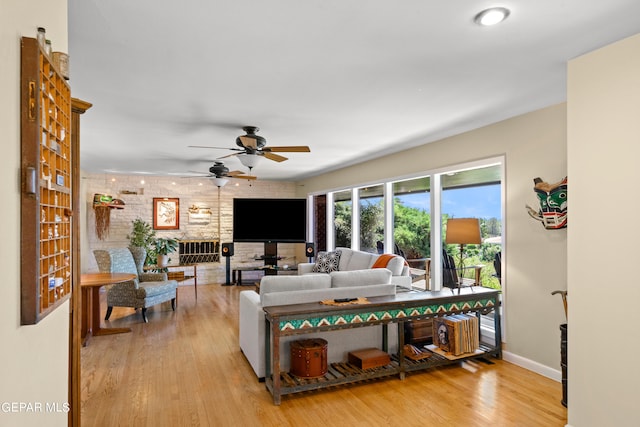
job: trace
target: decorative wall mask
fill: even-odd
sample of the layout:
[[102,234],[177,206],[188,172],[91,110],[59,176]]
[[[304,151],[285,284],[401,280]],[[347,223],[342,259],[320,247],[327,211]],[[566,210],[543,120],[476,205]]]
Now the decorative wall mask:
[[538,198],[540,209],[537,211],[527,205],[526,206],[528,212],[531,217],[541,222],[546,229],[559,229],[567,227],[567,176],[559,182],[552,184],[543,181],[539,177],[534,179],[534,190]]

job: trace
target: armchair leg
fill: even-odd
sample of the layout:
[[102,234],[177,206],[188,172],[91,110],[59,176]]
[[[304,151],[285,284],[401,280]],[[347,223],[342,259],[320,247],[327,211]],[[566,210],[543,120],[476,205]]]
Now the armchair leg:
[[176,306],[175,302],[176,300],[174,297],[171,301],[171,306],[173,311],[175,311],[175,304]]
[[109,320],[110,317],[113,309],[113,306],[108,306],[105,317],[105,320]]
[[146,314],[147,308],[142,308],[141,312],[142,314],[143,319],[145,323],[148,323],[148,320]]

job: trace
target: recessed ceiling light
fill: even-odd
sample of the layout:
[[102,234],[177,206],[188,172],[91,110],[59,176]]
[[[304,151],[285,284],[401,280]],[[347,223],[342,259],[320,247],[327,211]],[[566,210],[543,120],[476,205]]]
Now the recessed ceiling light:
[[477,14],[474,18],[474,22],[479,25],[484,26],[490,26],[495,25],[505,20],[510,14],[510,10],[503,7],[495,7],[493,8],[486,9]]

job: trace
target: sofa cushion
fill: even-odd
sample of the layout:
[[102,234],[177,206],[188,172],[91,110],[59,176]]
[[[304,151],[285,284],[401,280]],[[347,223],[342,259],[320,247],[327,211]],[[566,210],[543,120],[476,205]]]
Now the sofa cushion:
[[351,258],[353,251],[352,249],[348,248],[339,247],[335,249],[341,251],[341,255],[339,265],[339,270],[347,270],[347,267]]
[[322,289],[331,287],[331,280],[329,275],[325,274],[308,274],[310,275],[299,276],[295,275],[287,276],[277,276],[275,275],[265,276],[261,279],[260,286],[260,293],[282,292],[296,290]]
[[322,273],[329,273],[333,271],[337,271],[339,268],[340,259],[341,255],[341,250],[337,250],[330,252],[318,252],[315,265],[312,271]]
[[168,281],[145,282],[140,282],[139,287],[136,291],[136,298],[143,299],[166,293],[171,291],[177,288],[177,282],[174,280],[166,280]]
[[267,294],[294,291],[306,291],[316,289],[327,289],[331,287],[331,277],[327,274],[308,274],[310,275],[298,276],[265,276],[261,279],[260,286],[260,295],[261,303],[263,300],[263,296]]
[[368,269],[348,271],[335,271],[330,273],[331,281],[331,286],[334,288],[375,285],[380,284],[387,284],[391,283],[391,271],[385,268],[378,268],[374,269]]
[[371,268],[374,261],[377,257],[377,255],[366,252],[360,251],[348,250],[349,254],[343,253],[348,256],[343,260],[341,260],[339,269],[344,271],[353,270],[359,270]]
[[342,288],[316,289],[298,291],[276,292],[261,295],[262,303],[263,307],[306,303],[319,302],[327,299],[346,298],[371,297],[390,295],[395,295],[396,287],[392,284],[378,284],[380,285],[362,286],[358,286]]

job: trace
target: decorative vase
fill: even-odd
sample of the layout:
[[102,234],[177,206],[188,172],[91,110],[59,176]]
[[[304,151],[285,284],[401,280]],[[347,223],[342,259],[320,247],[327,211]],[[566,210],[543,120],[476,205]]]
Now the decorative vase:
[[160,267],[165,267],[168,263],[168,255],[158,255],[157,258],[157,265]]

